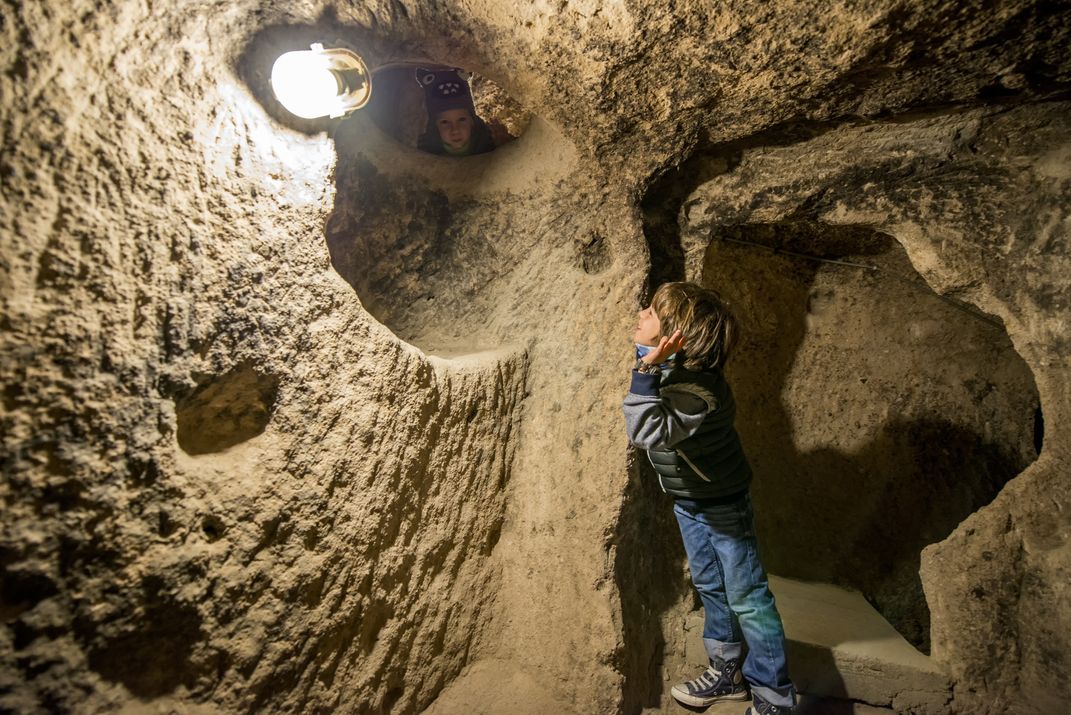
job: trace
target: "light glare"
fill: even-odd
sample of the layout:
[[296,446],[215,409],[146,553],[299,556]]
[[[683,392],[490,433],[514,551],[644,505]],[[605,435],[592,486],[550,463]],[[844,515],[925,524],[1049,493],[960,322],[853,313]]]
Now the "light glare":
[[[371,91],[368,71],[359,56],[345,49],[324,50],[323,45],[315,44],[307,51],[291,51],[280,56],[273,65],[271,77],[272,88],[279,101],[289,112],[306,119],[315,119],[323,117],[339,117],[362,106],[367,102]],[[349,87],[342,79],[341,72],[356,73],[363,80],[357,87]]]

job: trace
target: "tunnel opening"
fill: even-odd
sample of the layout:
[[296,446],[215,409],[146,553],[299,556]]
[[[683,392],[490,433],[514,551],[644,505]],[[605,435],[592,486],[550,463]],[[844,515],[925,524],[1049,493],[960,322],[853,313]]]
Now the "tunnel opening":
[[1036,459],[1034,417],[1040,403],[1033,376],[999,321],[963,303],[935,294],[914,270],[903,248],[890,236],[859,226],[831,226],[807,220],[717,228],[704,258],[702,282],[725,294],[745,328],[744,338],[728,370],[740,407],[738,426],[757,476],[753,490],[769,571],[779,575],[858,589],[916,649],[929,653],[929,612],[918,573],[921,548],[946,538],[962,520],[990,502],[1003,486]]
[[[520,232],[528,210],[524,197],[533,188],[527,175],[515,187],[515,201],[500,203],[508,187],[498,182],[517,170],[536,176],[545,158],[547,139],[555,143],[561,137],[526,130],[535,118],[484,76],[472,75],[471,84],[476,110],[495,134],[495,149],[476,156],[436,156],[421,150],[433,120],[422,107],[429,101],[417,79],[430,68],[409,63],[379,71],[368,113],[347,118],[334,134],[338,162],[335,172],[335,204],[324,228],[333,267],[353,288],[370,314],[403,340],[428,354],[450,358],[497,350],[504,344],[492,328],[502,300],[496,293],[526,255],[537,236]],[[445,75],[457,76],[451,67]]]
[[[516,341],[503,340],[493,324],[510,318],[500,315],[502,281],[528,257],[539,235],[522,229],[530,214],[525,199],[560,178],[575,163],[575,149],[548,123],[528,110],[486,73],[474,72],[432,57],[415,45],[388,41],[365,28],[341,26],[329,16],[316,26],[273,26],[255,35],[237,62],[237,71],[271,117],[284,126],[307,134],[327,133],[335,147],[334,204],[323,229],[333,268],[352,287],[371,316],[405,342],[427,354],[450,359],[517,347]],[[273,95],[268,75],[273,61],[282,53],[309,46],[312,42],[360,53],[371,73],[372,94],[365,106],[341,118],[303,119],[290,114]],[[436,156],[421,149],[422,136],[432,131],[429,96],[423,83],[429,76],[463,84],[470,104],[493,135],[494,150],[462,156]],[[609,260],[603,237],[594,234],[576,247],[577,261],[589,275],[603,271]],[[495,206],[494,216],[488,220],[488,206]],[[515,200],[502,204],[504,195]]]

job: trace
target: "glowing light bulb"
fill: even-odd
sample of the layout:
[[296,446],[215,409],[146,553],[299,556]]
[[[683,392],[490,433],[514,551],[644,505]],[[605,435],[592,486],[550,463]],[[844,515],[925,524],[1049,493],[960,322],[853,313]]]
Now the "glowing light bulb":
[[325,50],[321,44],[312,44],[310,50],[287,52],[278,58],[272,67],[271,84],[276,97],[286,109],[297,116],[307,119],[326,117],[340,117],[365,105],[371,96],[370,76],[364,61],[353,52],[340,48]]

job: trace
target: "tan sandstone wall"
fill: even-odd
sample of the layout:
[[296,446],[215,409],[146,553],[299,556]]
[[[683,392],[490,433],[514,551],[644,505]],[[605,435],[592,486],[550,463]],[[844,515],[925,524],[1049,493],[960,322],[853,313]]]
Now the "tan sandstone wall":
[[[918,306],[911,297],[897,298],[904,262],[878,262],[857,238],[836,250],[848,260],[882,266],[886,273],[814,284],[808,299],[794,301],[807,321],[781,394],[789,420],[761,402],[774,424],[744,417],[742,429],[762,444],[788,432],[804,459],[771,460],[761,451],[757,461],[791,469],[756,488],[757,499],[766,503],[766,529],[775,571],[850,581],[903,618],[889,584],[866,584],[868,567],[896,582],[897,550],[926,548],[922,555],[922,583],[932,616],[933,654],[957,676],[956,699],[998,701],[973,707],[1044,712],[1059,707],[1070,663],[1053,644],[1066,637],[1066,605],[1061,564],[1067,526],[1052,509],[1069,487],[1061,425],[1067,390],[1052,372],[1066,367],[1066,322],[1056,316],[1066,304],[1068,257],[1062,247],[1069,183],[1062,157],[1070,156],[1066,103],[1006,111],[953,112],[904,123],[838,127],[793,147],[747,150],[735,169],[702,185],[688,200],[681,224],[687,262],[702,266],[704,279],[714,284],[740,274],[733,252],[741,249],[718,239],[726,226],[774,227],[813,218],[830,225],[826,238],[845,227],[863,227],[896,237],[928,285],[1001,318],[1011,341],[1000,340],[999,329],[944,305]],[[822,337],[830,321],[845,323],[846,303],[868,302],[866,284],[885,280],[884,301],[865,309],[872,326],[847,323],[835,341]],[[1044,415],[1044,448],[1033,465],[1032,380],[1023,374],[1023,361],[1034,377]],[[1014,704],[1015,681],[978,676],[1000,672],[1012,662],[1022,664],[1022,684],[1033,681],[1028,704]],[[751,303],[742,304],[744,314],[772,317],[782,336],[793,332],[782,308]],[[921,427],[929,448],[896,444]],[[852,391],[875,403],[872,409],[843,404]],[[824,362],[808,341],[842,353]],[[747,386],[755,369],[737,365],[733,368]],[[964,492],[973,482],[984,496],[973,503]],[[760,286],[777,282],[753,269],[750,274]],[[867,355],[851,372],[853,346]],[[889,462],[875,473],[871,450]],[[995,487],[1030,463],[997,496]],[[1036,614],[1020,621],[1008,609]],[[749,356],[778,354],[772,347]],[[824,548],[842,552],[826,560]]]
[[[250,26],[249,6],[152,8],[134,3],[109,11],[33,5],[7,12],[5,26],[22,30],[24,45],[9,44],[26,76],[5,83],[4,294],[5,445],[3,699],[14,711],[99,711],[139,699],[208,702],[228,711],[413,711],[460,669],[489,615],[496,570],[487,560],[500,531],[527,374],[524,351],[468,363],[433,362],[374,323],[330,264],[322,232],[333,205],[334,146],[325,136],[306,138],[271,122],[238,80],[231,65]],[[228,430],[227,439],[183,440],[183,430]],[[404,676],[418,667],[428,672],[417,682]],[[240,424],[259,410],[268,418]]]
[[[99,3],[40,0],[0,8],[0,208],[4,475],[0,524],[0,708],[29,712],[181,708],[211,712],[633,712],[662,709],[690,598],[664,501],[632,463],[620,429],[632,319],[650,281],[685,276],[718,283],[717,267],[701,271],[714,227],[796,220],[881,231],[895,239],[925,283],[1000,318],[1035,383],[1047,426],[1043,453],[992,500],[921,555],[934,652],[957,680],[951,712],[1047,712],[1068,698],[1068,565],[1068,122],[1067,12],[1039,2],[790,3],[504,2]],[[273,53],[318,39],[354,45],[372,65],[411,58],[456,64],[488,78],[534,115],[524,136],[494,154],[460,162],[426,157],[398,144],[361,114],[341,123],[294,123],[265,91]],[[1023,442],[1018,422],[997,430],[1006,444]],[[499,699],[503,682],[524,697]]]

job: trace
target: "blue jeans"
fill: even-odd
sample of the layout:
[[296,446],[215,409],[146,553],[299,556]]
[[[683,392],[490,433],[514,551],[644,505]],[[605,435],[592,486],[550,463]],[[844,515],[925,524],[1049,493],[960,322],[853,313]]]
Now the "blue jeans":
[[709,658],[740,659],[746,640],[748,651],[741,671],[753,691],[777,706],[793,707],[795,700],[795,689],[789,678],[786,661],[784,629],[759,556],[750,496],[746,495],[737,502],[695,509],[676,502],[674,509],[688,557],[692,581],[700,596],[705,611],[704,642]]

